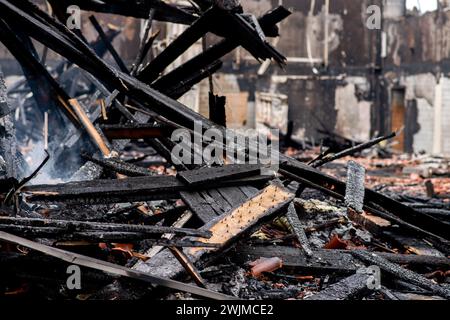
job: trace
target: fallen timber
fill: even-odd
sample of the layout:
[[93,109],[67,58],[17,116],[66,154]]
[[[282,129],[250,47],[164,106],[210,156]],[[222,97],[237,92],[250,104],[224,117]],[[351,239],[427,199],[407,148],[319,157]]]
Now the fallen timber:
[[[94,68],[92,64],[85,59],[79,59],[82,57],[69,55],[83,67],[88,71],[102,79],[107,83],[115,82],[115,87],[124,93],[134,96],[138,98],[145,97],[154,103],[151,108],[157,112],[182,125],[193,128],[195,121],[202,120],[202,124],[205,129],[216,127],[213,123],[190,110],[180,103],[163,96],[158,92],[142,84],[125,74],[113,70],[99,59],[87,48],[83,42],[72,36],[73,45],[78,46],[91,58],[99,64]],[[369,201],[380,202],[388,203],[391,208],[399,208],[400,210],[393,212],[407,222],[420,220],[425,229],[443,238],[448,237],[449,228],[433,218],[425,214],[420,214],[414,210],[378,193],[368,190],[367,191],[366,201]],[[33,23],[30,29],[38,31],[34,36],[50,47],[62,54],[70,52],[74,47],[47,33],[40,22],[25,14],[28,19],[22,19],[26,25]],[[315,171],[310,167],[294,162],[290,159],[291,163],[282,165],[293,171],[304,170],[303,172],[319,175],[319,171]],[[7,12],[12,14],[19,19],[22,17],[19,13],[19,11],[4,0],[0,1],[0,3]],[[53,38],[54,42],[50,42],[44,34]],[[52,25],[58,26],[57,22],[53,20]],[[60,43],[61,47],[55,47],[55,43]],[[60,26],[58,31],[65,33]],[[342,183],[339,184],[333,183],[334,186],[338,185],[342,187]],[[113,77],[107,77],[108,73]],[[166,113],[170,110],[171,114]],[[131,90],[128,88],[135,88]]]

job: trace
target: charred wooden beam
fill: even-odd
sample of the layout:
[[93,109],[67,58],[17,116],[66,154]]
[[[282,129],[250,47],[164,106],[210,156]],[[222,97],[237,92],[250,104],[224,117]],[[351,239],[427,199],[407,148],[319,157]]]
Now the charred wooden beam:
[[150,10],[148,18],[146,22],[143,35],[142,40],[140,44],[139,49],[132,67],[130,74],[134,76],[138,73],[141,65],[152,45],[154,41],[159,34],[159,31],[155,33],[148,39],[149,34],[151,29],[156,10],[153,8]]
[[397,134],[395,132],[383,137],[376,138],[365,143],[363,143],[335,154],[325,157],[314,162],[312,166],[316,168],[323,166],[325,164],[345,157],[350,156],[373,147],[374,146],[384,141],[395,138]]
[[104,156],[107,157],[111,156],[112,151],[110,147],[108,142],[104,139],[99,131],[94,125],[89,118],[89,117],[84,109],[76,99],[71,99],[68,101],[78,119],[87,133],[91,139],[94,145],[96,145]]
[[63,228],[47,227],[20,226],[16,225],[8,225],[0,224],[0,231],[2,231],[32,239],[42,238],[55,240],[57,244],[63,243],[67,241],[81,241],[91,243],[116,242],[139,242],[144,240],[151,244],[166,247],[203,247],[218,248],[219,244],[205,244],[197,241],[193,241],[186,239],[181,240],[175,239],[155,239],[147,233],[133,232],[107,231],[69,231]]
[[363,213],[364,202],[365,188],[365,168],[353,161],[349,161],[348,163],[346,188],[345,195],[345,204],[349,210],[353,210],[358,213]]
[[138,280],[143,282],[191,293],[195,295],[210,299],[216,299],[220,300],[233,299],[233,297],[228,296],[212,291],[182,283],[176,281],[155,276],[124,267],[100,260],[63,250],[51,247],[41,244],[19,237],[0,231],[0,240],[20,245],[64,261],[68,263],[86,267],[122,277]]

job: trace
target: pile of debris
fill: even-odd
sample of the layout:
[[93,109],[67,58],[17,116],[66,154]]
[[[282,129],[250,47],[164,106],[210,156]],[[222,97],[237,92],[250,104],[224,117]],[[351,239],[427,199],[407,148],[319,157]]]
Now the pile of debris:
[[[173,5],[160,1],[90,0],[50,1],[54,18],[28,1],[0,0],[0,40],[20,63],[25,76],[7,89],[0,75],[0,198],[2,205],[0,212],[0,292],[7,296],[88,299],[186,299],[193,297],[216,299],[408,299],[422,297],[450,298],[449,277],[449,203],[428,183],[428,198],[387,195],[368,188],[365,168],[349,158],[392,138],[394,134],[347,148],[322,152],[307,164],[271,148],[270,163],[248,163],[264,139],[253,140],[236,131],[232,145],[215,140],[208,132],[219,133],[224,137],[231,132],[225,128],[225,99],[210,92],[210,120],[176,101],[196,84],[220,69],[222,56],[241,46],[262,62],[271,58],[282,67],[286,60],[266,38],[279,36],[277,25],[291,13],[281,6],[258,18],[244,12],[236,0],[193,0],[190,6]],[[79,30],[70,31],[64,24],[66,8],[74,4],[85,10],[147,19],[144,38],[134,64],[129,68],[110,44],[118,30],[104,31],[93,15],[90,19],[99,36],[98,41],[89,44]],[[153,20],[187,25],[186,29],[163,51],[147,64],[143,62],[156,36],[150,34]],[[208,32],[224,38],[170,72],[167,68]],[[44,66],[45,58],[39,57],[31,37],[64,58],[59,65],[48,69]],[[346,182],[318,169],[325,166],[329,171],[344,158]],[[111,66],[101,58],[107,51],[114,57],[117,67]],[[187,141],[195,141],[202,137],[199,148],[186,148]],[[75,278],[67,275],[81,269],[81,286]],[[40,153],[26,152],[29,145],[42,148]],[[185,147],[181,153],[172,152],[181,144]],[[206,158],[202,149],[215,150]]]

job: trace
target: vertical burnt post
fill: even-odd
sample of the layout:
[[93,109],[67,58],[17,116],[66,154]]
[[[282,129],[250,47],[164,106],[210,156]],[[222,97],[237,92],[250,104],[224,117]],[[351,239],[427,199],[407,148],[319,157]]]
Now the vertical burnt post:
[[406,117],[405,94],[405,87],[401,86],[394,86],[391,91],[391,129],[395,132],[400,130],[403,131],[397,135],[396,140],[397,144],[394,145],[394,149],[401,152],[404,152],[406,147],[405,142],[405,134],[403,129],[405,128]]
[[210,120],[217,124],[221,126],[226,127],[226,113],[225,109],[226,101],[226,97],[222,96],[216,95],[212,92],[209,92],[209,108]]

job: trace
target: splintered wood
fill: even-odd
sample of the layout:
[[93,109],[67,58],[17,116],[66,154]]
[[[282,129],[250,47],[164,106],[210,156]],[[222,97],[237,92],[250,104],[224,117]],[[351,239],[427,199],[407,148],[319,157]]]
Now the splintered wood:
[[[211,224],[207,229],[212,232],[212,237],[208,239],[198,239],[198,241],[206,243],[215,243],[222,244],[223,247],[226,247],[228,243],[246,231],[248,231],[265,217],[270,216],[278,210],[292,201],[295,195],[284,188],[273,184],[271,184],[260,193],[242,205],[236,208],[223,218]],[[188,251],[190,255],[194,256],[205,250],[198,248],[193,248]]]

